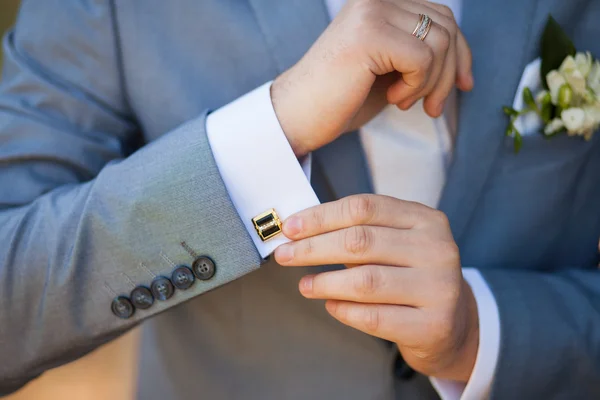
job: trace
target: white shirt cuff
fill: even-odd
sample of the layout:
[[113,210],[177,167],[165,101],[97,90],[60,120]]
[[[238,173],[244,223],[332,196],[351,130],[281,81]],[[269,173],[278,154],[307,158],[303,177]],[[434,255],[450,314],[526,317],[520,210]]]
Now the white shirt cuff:
[[479,321],[479,347],[475,365],[469,381],[465,384],[453,381],[435,378],[430,378],[431,383],[440,396],[442,400],[479,400],[488,398],[493,381],[498,359],[500,346],[500,321],[497,303],[489,287],[477,269],[463,268],[463,275],[471,288],[477,304]]
[[304,158],[302,164],[296,158],[279,123],[272,105],[270,94],[271,81],[262,86],[210,114],[207,119],[206,127],[208,139],[220,173],[233,203],[261,256],[265,258],[273,252],[276,247],[288,241],[282,233],[264,243],[259,237],[252,222],[253,218],[269,209],[274,208],[282,221],[290,215],[320,203],[309,182],[311,159],[310,155]]

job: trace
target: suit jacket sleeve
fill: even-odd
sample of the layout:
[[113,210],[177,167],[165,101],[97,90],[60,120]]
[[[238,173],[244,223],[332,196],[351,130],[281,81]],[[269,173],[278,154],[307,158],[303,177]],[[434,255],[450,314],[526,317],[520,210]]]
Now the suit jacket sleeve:
[[[0,355],[0,394],[13,391],[45,370],[77,358],[151,316],[258,268],[261,259],[225,190],[205,133],[205,116],[201,116],[166,134],[160,139],[132,153],[141,138],[123,92],[113,8],[108,1],[50,0],[25,0],[15,29],[4,38],[4,78],[0,91]],[[110,311],[113,297],[128,294],[137,285],[149,286],[155,276],[169,276],[175,264],[191,264],[193,257],[181,246],[182,241],[197,254],[213,258],[217,272],[211,280],[197,281],[189,290],[179,290],[167,301],[156,301],[148,310],[137,310],[130,319],[119,319]]]
[[490,287],[497,301],[502,329],[499,356],[491,397],[499,399],[568,398],[600,398],[600,273],[595,270],[582,270],[570,269],[563,272],[546,273],[514,270],[484,270],[480,271]]

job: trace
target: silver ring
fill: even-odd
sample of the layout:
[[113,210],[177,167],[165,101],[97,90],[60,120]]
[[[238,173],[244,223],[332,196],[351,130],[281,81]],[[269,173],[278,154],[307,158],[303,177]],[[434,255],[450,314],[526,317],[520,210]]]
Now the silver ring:
[[430,30],[433,23],[432,19],[428,15],[424,14],[420,14],[419,20],[412,34],[414,36],[420,40],[424,41],[428,34]]

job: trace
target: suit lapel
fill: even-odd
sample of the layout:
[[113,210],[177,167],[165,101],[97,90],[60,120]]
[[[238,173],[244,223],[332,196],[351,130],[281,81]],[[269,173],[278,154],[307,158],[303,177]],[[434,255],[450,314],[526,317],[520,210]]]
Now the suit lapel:
[[283,72],[294,64],[302,57],[323,31],[329,23],[329,18],[323,0],[248,0],[274,61],[279,73]]
[[462,94],[459,103],[459,119],[458,134],[453,160],[440,204],[440,209],[448,215],[456,240],[460,245],[460,240],[466,229],[489,174],[503,144],[507,140],[504,136],[507,120],[501,110],[501,106],[512,104],[518,82],[525,66],[538,55],[534,45],[538,39],[532,33],[533,22],[538,0],[464,0],[462,20],[462,29],[472,49],[475,89],[470,93]]

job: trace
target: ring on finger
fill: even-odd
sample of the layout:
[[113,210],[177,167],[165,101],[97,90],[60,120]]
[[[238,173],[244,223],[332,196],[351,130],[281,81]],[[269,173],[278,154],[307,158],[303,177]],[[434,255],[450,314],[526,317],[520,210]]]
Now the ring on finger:
[[430,30],[433,23],[432,19],[428,15],[424,14],[419,14],[419,20],[417,25],[413,31],[412,35],[422,41],[424,41],[428,34]]

